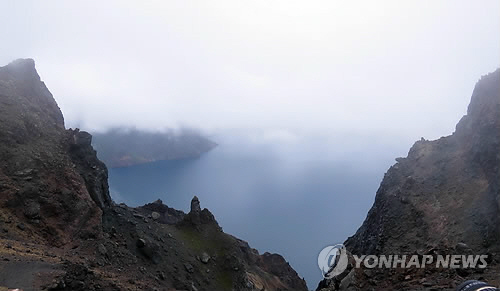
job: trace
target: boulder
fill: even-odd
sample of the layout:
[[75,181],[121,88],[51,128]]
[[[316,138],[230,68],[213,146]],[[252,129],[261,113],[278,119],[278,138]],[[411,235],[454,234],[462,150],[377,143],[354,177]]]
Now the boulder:
[[156,212],[152,212],[151,214],[151,218],[154,220],[156,220],[160,218],[160,213]]
[[200,258],[200,261],[205,264],[207,264],[209,261],[211,257],[205,252],[203,252]]

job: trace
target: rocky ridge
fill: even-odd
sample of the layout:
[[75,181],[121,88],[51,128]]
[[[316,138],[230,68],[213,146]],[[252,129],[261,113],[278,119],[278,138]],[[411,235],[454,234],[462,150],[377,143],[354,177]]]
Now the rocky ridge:
[[474,89],[467,113],[460,121],[452,135],[433,141],[423,139],[415,143],[405,158],[397,158],[397,163],[387,171],[376,194],[375,201],[364,222],[354,236],[348,238],[345,244],[350,254],[360,255],[403,254],[433,255],[440,254],[487,254],[489,263],[487,269],[353,269],[352,260],[347,271],[336,278],[320,282],[317,290],[452,290],[465,279],[482,279],[496,285],[500,284],[499,276],[500,205],[500,69],[480,78]]
[[307,290],[305,283],[280,255],[266,253],[261,255],[245,242],[223,232],[211,212],[201,208],[198,198],[193,198],[191,211],[187,214],[164,205],[161,200],[134,209],[123,204],[117,205],[111,200],[108,189],[106,166],[98,160],[92,145],[92,137],[89,133],[75,129],[65,129],[63,116],[52,96],[36,72],[33,59],[19,59],[0,69],[0,156],[3,161],[0,165],[0,286],[32,290]]

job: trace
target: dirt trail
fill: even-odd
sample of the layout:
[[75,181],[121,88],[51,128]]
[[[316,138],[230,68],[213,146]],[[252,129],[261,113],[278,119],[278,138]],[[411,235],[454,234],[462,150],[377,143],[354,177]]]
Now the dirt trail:
[[53,278],[57,275],[61,274],[61,272],[58,265],[56,265],[44,262],[30,261],[25,261],[22,260],[18,261],[4,261],[0,262],[0,286],[4,286],[13,289],[18,288],[27,291],[33,291],[40,290],[40,284],[50,282],[50,278]]

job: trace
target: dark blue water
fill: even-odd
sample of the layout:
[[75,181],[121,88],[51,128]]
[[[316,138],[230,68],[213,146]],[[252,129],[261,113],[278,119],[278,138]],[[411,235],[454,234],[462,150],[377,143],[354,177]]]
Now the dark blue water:
[[376,190],[386,169],[393,161],[393,153],[389,151],[382,154],[372,148],[372,155],[361,156],[353,151],[330,156],[310,145],[288,145],[268,146],[260,144],[242,146],[237,143],[222,142],[219,147],[197,159],[158,162],[145,165],[110,170],[110,186],[114,200],[136,206],[161,198],[165,204],[188,212],[191,198],[195,195],[199,197],[203,207],[209,208],[225,231],[249,242],[251,246],[262,252],[268,251],[282,254],[308,283],[312,290],[322,277],[317,265],[317,256],[323,247],[342,242],[360,226],[373,202]]

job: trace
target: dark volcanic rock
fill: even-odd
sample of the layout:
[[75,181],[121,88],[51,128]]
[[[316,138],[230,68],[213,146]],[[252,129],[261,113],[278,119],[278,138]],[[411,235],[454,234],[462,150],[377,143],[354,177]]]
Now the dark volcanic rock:
[[[146,274],[150,272],[156,274],[159,281],[171,282],[175,288],[182,290],[191,290],[194,283],[196,290],[307,290],[305,282],[280,255],[267,253],[260,255],[257,250],[253,249],[245,242],[223,232],[212,214],[206,208],[200,211],[196,208],[188,214],[175,210],[177,222],[162,220],[171,209],[159,200],[138,208],[132,208],[122,205],[112,207],[110,211],[105,212],[103,224],[106,232],[117,242],[126,247],[126,252],[134,255],[138,259],[123,258],[110,256],[111,265],[124,260],[129,260],[139,266],[141,273]],[[149,215],[153,209],[161,213],[160,219],[144,222],[144,216]],[[200,200],[194,199],[198,205]],[[135,283],[142,281],[138,278]],[[127,267],[133,263],[126,263]],[[114,251],[108,248],[108,252]]]
[[[159,199],[152,203],[147,204],[138,208],[142,213],[147,215],[151,215],[153,219],[159,222],[167,224],[176,224],[184,219],[185,213],[181,211],[171,208],[166,205]],[[159,217],[156,216],[156,214],[154,216],[158,218],[153,218],[153,213],[159,213]]]
[[260,266],[266,271],[278,277],[288,286],[294,289],[304,289],[306,283],[304,279],[300,279],[297,273],[281,255],[277,254],[272,254],[267,252],[260,256]]
[[181,223],[194,225],[195,226],[205,224],[213,224],[218,226],[218,224],[213,215],[209,210],[205,208],[201,210],[200,202],[197,196],[194,196],[191,202],[191,211],[186,215]]
[[198,198],[193,199],[191,212],[187,214],[164,205],[161,200],[136,208],[114,204],[109,196],[106,166],[97,159],[90,134],[79,130],[65,129],[62,115],[53,98],[37,74],[32,60],[18,60],[0,69],[0,181],[0,290],[6,285],[27,290],[216,290],[307,290],[304,282],[281,256],[266,254],[262,256],[246,243],[223,232],[209,209],[201,210]]
[[[484,254],[498,253],[500,238],[500,171],[500,69],[485,76],[476,84],[466,116],[461,119],[452,135],[433,141],[420,140],[413,145],[406,158],[397,159],[397,163],[388,170],[377,192],[374,204],[368,214],[366,219],[355,235],[347,239],[345,243],[348,250],[357,255],[398,254],[412,254],[427,251],[455,254],[457,248],[466,253]],[[357,270],[352,270],[350,280],[355,283],[350,288],[336,287],[340,282],[322,282],[319,289],[323,290],[368,290],[367,286],[375,290],[387,290],[388,285],[404,287],[402,281],[388,270],[384,270],[376,280],[369,280]],[[448,278],[437,278],[432,285],[449,284],[454,280],[460,280],[453,271]],[[432,276],[446,276],[447,271],[437,270],[415,275],[421,278]],[[414,281],[407,284],[411,290],[418,290],[423,285]],[[460,275],[466,277],[471,273],[459,270]],[[493,274],[497,268],[492,266],[489,273]],[[488,268],[482,276],[487,279]]]
[[482,78],[475,87],[467,115],[458,123],[456,132],[452,135],[435,141],[419,141],[411,148],[407,157],[390,168],[378,189],[375,203],[362,226],[355,235],[346,242],[353,253],[372,253],[416,250],[420,247],[442,244],[452,247],[463,241],[472,248],[479,251],[498,242],[500,236],[499,227],[499,211],[500,121],[500,70]]
[[69,129],[68,131],[70,147],[69,153],[78,171],[84,180],[87,189],[91,197],[98,206],[102,209],[110,206],[112,201],[109,194],[108,177],[108,172],[106,166],[97,157],[96,152],[91,145],[92,137],[89,133],[75,129],[76,130]]
[[194,196],[191,202],[191,210],[189,211],[194,212],[200,212],[201,210],[200,202],[197,196]]
[[0,168],[0,205],[7,215],[17,216],[20,220],[29,219],[39,222],[35,227],[26,226],[34,236],[46,239],[55,244],[63,244],[77,236],[94,237],[100,234],[101,210],[94,206],[106,207],[111,201],[107,187],[107,171],[105,166],[97,160],[95,153],[88,142],[90,137],[77,131],[65,131],[63,116],[54,99],[36,72],[33,59],[19,59],[0,69],[0,157],[2,161]]

